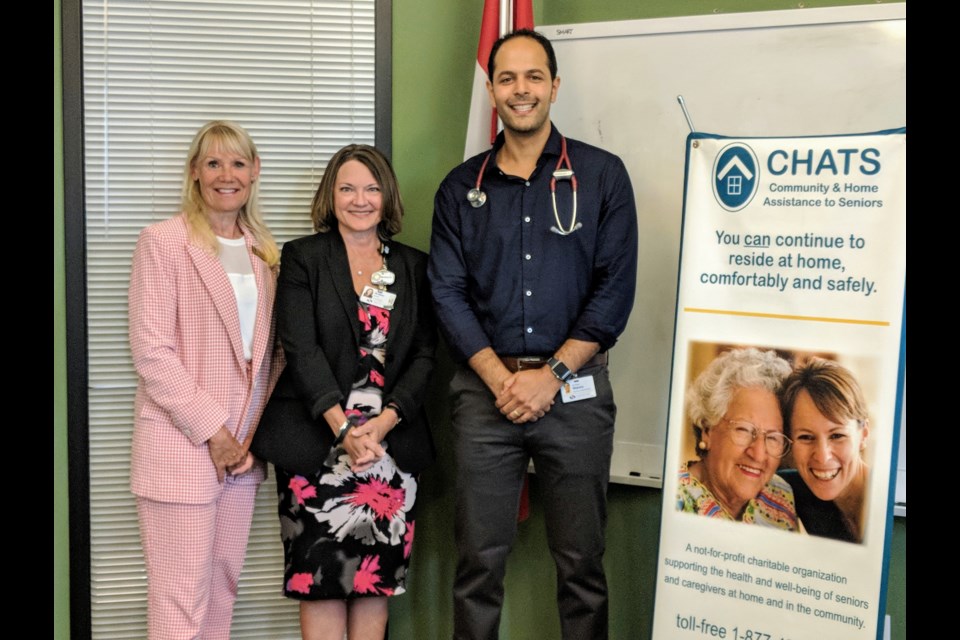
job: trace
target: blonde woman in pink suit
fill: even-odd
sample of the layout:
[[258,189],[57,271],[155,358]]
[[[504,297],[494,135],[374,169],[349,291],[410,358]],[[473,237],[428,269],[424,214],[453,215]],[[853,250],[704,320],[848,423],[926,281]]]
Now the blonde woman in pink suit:
[[134,254],[129,295],[129,324],[131,351],[139,379],[136,397],[130,486],[136,498],[148,580],[148,625],[150,638],[229,638],[232,612],[247,543],[256,490],[265,476],[265,467],[247,449],[282,364],[282,355],[276,354],[273,311],[279,251],[259,212],[257,183],[261,162],[250,136],[236,124],[217,120],[202,127],[193,140],[185,167],[181,215],[143,229]]

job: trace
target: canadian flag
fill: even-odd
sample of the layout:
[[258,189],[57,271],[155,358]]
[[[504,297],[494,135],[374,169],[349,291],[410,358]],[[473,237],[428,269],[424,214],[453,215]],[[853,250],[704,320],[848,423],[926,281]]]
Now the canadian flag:
[[534,29],[532,0],[485,0],[474,77],[464,156],[466,159],[489,149],[498,132],[498,120],[495,110],[491,108],[486,87],[488,76],[488,59],[494,43],[502,35],[521,28]]
[[[500,36],[518,29],[534,29],[532,0],[485,0],[478,47],[464,155],[465,160],[490,149],[498,131],[498,120],[496,112],[490,105],[486,84],[488,77],[488,60],[493,45]],[[529,516],[529,479],[525,477],[518,513],[518,521],[525,521]]]

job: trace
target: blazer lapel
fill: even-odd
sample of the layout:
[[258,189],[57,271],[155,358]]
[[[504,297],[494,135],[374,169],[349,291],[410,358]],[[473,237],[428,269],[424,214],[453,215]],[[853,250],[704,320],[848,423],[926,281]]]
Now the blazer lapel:
[[358,303],[356,294],[353,288],[352,276],[349,269],[349,263],[345,247],[336,228],[328,232],[331,242],[330,250],[326,255],[327,267],[342,306],[350,322],[355,345],[359,346],[360,340],[358,314]]
[[386,376],[388,380],[395,380],[402,358],[391,357],[391,354],[405,354],[409,346],[417,322],[414,289],[414,278],[406,261],[402,261],[398,255],[391,253],[388,257],[388,267],[395,273],[396,279],[394,284],[388,287],[389,291],[396,294],[395,306],[391,313],[391,327],[398,328],[391,331],[388,343],[388,352],[386,370]]
[[214,303],[220,317],[227,329],[235,355],[241,363],[244,359],[236,297],[235,293],[217,256],[212,255],[203,249],[191,243],[186,248],[203,283]]
[[244,231],[249,255],[255,277],[258,295],[252,349],[251,347],[252,379],[255,380],[266,353],[272,350],[271,338],[272,318],[274,306],[276,286],[273,274],[265,262],[253,253],[253,248],[258,245],[252,235],[245,229]]

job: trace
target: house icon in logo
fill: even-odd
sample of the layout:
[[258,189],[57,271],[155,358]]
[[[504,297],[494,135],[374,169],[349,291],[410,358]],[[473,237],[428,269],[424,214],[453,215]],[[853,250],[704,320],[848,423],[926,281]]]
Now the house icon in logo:
[[733,156],[717,175],[717,180],[726,182],[726,193],[730,196],[738,196],[742,194],[742,188],[743,180],[753,181],[753,174],[738,156]]
[[714,164],[713,179],[713,190],[718,203],[725,209],[729,211],[738,211],[748,205],[758,189],[758,164],[756,156],[750,147],[742,143],[734,143],[724,148],[718,155]]

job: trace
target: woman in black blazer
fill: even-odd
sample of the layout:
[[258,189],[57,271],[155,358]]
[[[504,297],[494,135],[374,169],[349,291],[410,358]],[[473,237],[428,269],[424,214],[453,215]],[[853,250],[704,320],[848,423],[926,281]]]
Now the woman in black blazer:
[[283,249],[277,295],[277,332],[288,362],[264,413],[253,446],[254,452],[275,464],[285,557],[284,594],[301,601],[301,627],[304,638],[341,638],[348,627],[351,638],[382,638],[387,616],[386,596],[402,593],[413,539],[417,474],[436,457],[422,404],[434,363],[436,331],[425,272],[427,255],[390,239],[400,230],[402,206],[394,173],[387,159],[374,147],[350,144],[332,157],[313,201],[314,235],[286,243]]

